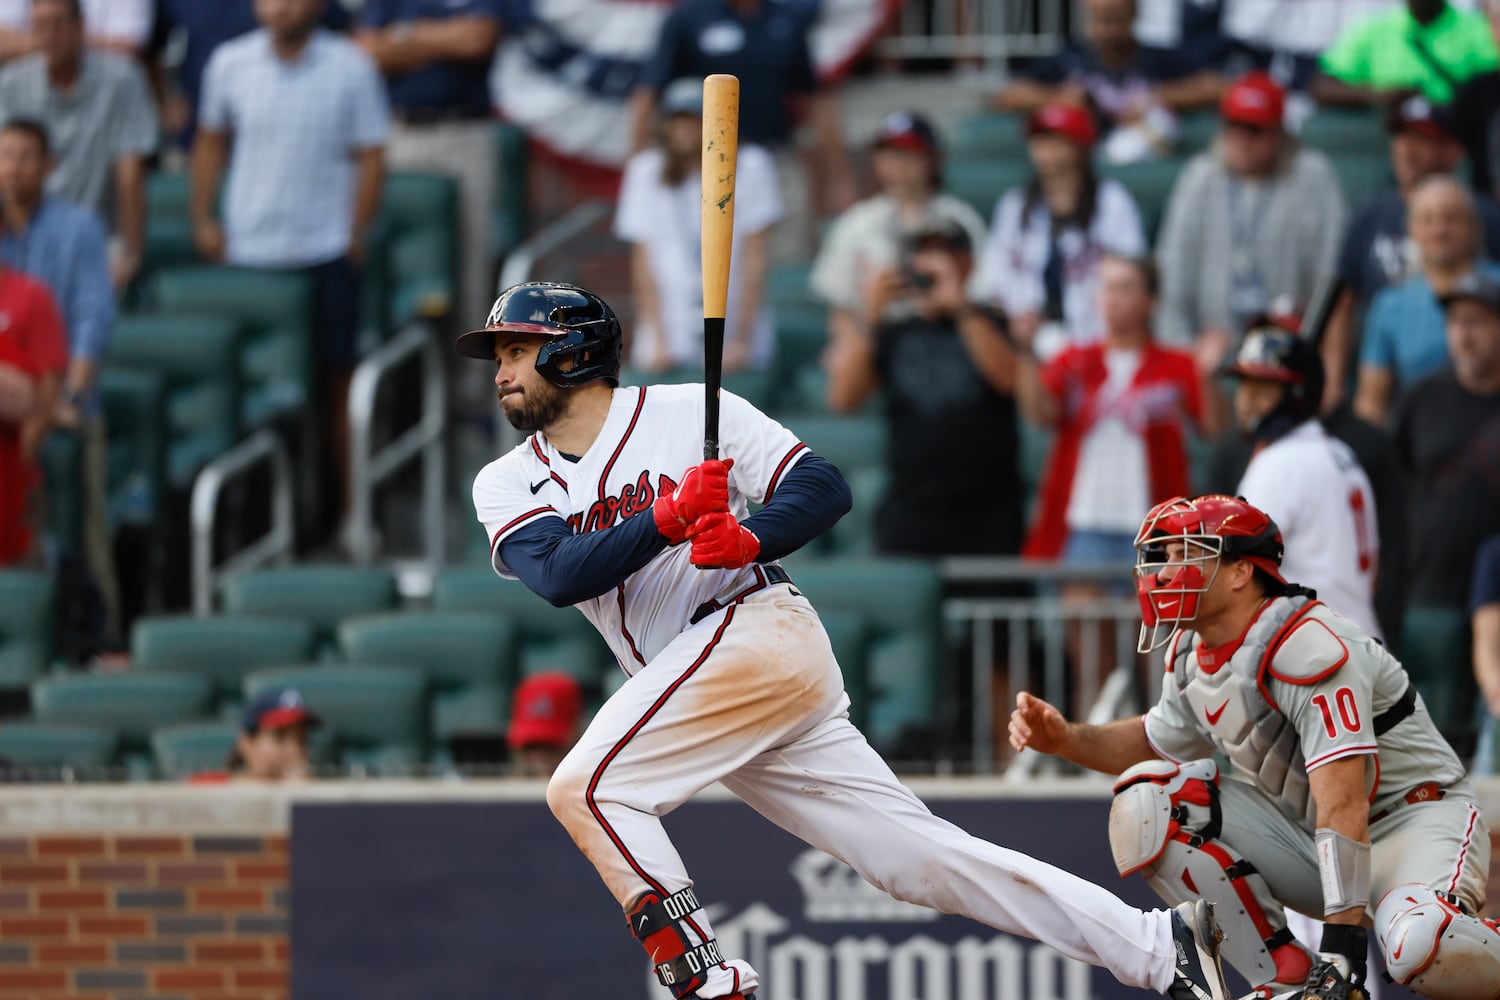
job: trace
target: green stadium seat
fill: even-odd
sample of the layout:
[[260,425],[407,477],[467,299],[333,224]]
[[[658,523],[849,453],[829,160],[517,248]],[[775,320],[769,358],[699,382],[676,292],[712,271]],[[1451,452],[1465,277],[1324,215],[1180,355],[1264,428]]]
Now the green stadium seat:
[[31,688],[33,712],[39,721],[94,726],[113,730],[120,738],[124,749],[144,751],[151,732],[160,726],[205,717],[212,702],[212,684],[207,678],[193,675],[128,671],[124,672],[61,675],[34,680]]
[[158,728],[151,734],[150,745],[157,772],[165,778],[182,779],[198,773],[226,771],[231,752],[235,746],[241,727],[232,720],[182,723]]
[[338,630],[340,647],[346,659],[360,663],[397,666],[420,670],[427,677],[431,696],[430,732],[442,744],[454,736],[503,733],[508,719],[509,694],[519,680],[518,627],[510,618],[475,612],[423,612],[363,616],[343,621]]
[[398,171],[386,176],[378,221],[388,287],[378,290],[381,326],[390,329],[414,316],[441,317],[450,314],[455,306],[458,245],[458,188],[456,180],[448,175]]
[[991,159],[951,159],[944,168],[944,186],[949,193],[968,202],[987,223],[992,217],[997,203],[1008,190],[1029,183],[1034,169],[1023,153],[1017,156]]
[[530,141],[525,130],[514,124],[501,122],[495,126],[499,154],[498,203],[492,207],[493,217],[492,229],[493,254],[496,259],[503,257],[523,241],[529,229],[530,212],[528,194],[529,149]]
[[1351,212],[1376,195],[1394,187],[1395,183],[1388,157],[1384,155],[1366,154],[1342,154],[1330,156],[1330,160],[1344,193],[1347,204]]
[[66,768],[87,771],[101,771],[111,764],[117,744],[114,732],[103,728],[22,720],[8,720],[0,724],[0,774],[7,768]]
[[944,145],[950,160],[990,157],[1022,158],[1026,157],[1025,115],[988,112],[968,116],[957,122]]
[[790,430],[794,433],[816,453],[834,464],[848,477],[857,469],[864,467],[884,467],[886,442],[886,423],[880,415],[857,414],[848,416],[801,415],[789,418],[786,423]]
[[906,730],[934,725],[942,658],[941,579],[934,563],[918,560],[867,558],[809,560],[794,557],[787,567],[797,589],[805,593],[819,611],[840,611],[861,616],[869,635],[867,734],[876,747],[892,747]]
[[443,569],[435,579],[431,605],[435,611],[481,613],[512,618],[520,629],[519,665],[521,677],[554,670],[570,673],[587,687],[598,684],[605,673],[618,667],[611,653],[592,625],[574,608],[554,608],[517,581],[501,579],[488,566]]
[[828,341],[828,311],[822,304],[777,306],[776,319],[777,338],[776,383],[773,411],[780,416],[793,413],[826,414],[826,373],[822,366],[822,356]]
[[168,448],[167,413],[167,379],[164,374],[136,369],[119,369],[103,367],[97,382],[107,433],[105,468],[107,511],[110,523],[150,523],[154,518],[164,489]]
[[47,435],[39,456],[46,501],[44,533],[62,556],[82,556],[82,528],[84,503],[83,488],[83,445],[81,436],[74,430],[54,427]]
[[47,574],[15,570],[0,570],[0,689],[24,688],[46,671],[52,657],[54,591],[51,579]]
[[1218,135],[1221,124],[1221,120],[1216,110],[1199,110],[1185,113],[1179,116],[1177,152],[1179,156],[1187,157],[1206,150],[1212,145]]
[[426,681],[420,671],[395,667],[356,664],[322,665],[307,664],[256,671],[245,678],[243,692],[247,700],[265,690],[288,686],[297,689],[333,736],[339,758],[347,766],[369,769],[382,774],[408,773],[427,759],[427,716]]
[[1099,175],[1114,179],[1125,187],[1137,204],[1148,246],[1154,243],[1166,205],[1185,161],[1174,158],[1101,166]]
[[1468,618],[1462,610],[1424,606],[1410,606],[1406,611],[1400,648],[1402,664],[1421,695],[1438,728],[1446,734],[1472,731],[1475,683],[1471,666],[1471,643]]
[[[872,555],[875,550],[875,527],[876,515],[885,495],[888,478],[887,471],[883,465],[861,465],[845,473],[852,495],[852,509],[836,523],[828,534],[831,554],[839,556]],[[811,546],[816,552],[816,542]]]
[[173,487],[186,487],[204,464],[230,448],[238,438],[241,412],[239,371],[240,331],[233,321],[223,317],[138,314],[119,319],[105,362],[112,368],[129,368],[159,373],[166,378],[167,477]]
[[256,570],[229,577],[223,584],[224,607],[229,614],[272,617],[304,622],[313,627],[320,643],[330,646],[334,643],[336,625],[345,618],[395,609],[399,599],[395,578],[385,569],[340,565],[306,565]]
[[200,675],[212,680],[219,700],[238,703],[244,676],[257,669],[312,659],[315,652],[315,629],[309,622],[267,617],[233,616],[194,617],[185,615],[145,618],[136,623],[131,634],[132,663],[138,670]]
[[241,426],[255,428],[285,412],[301,408],[311,398],[314,349],[312,282],[307,273],[234,267],[206,266],[165,269],[151,279],[145,299],[153,309],[175,315],[215,315],[229,318],[242,328],[239,372],[243,388],[241,400]]
[[1337,110],[1324,108],[1318,111],[1303,124],[1298,137],[1304,145],[1323,151],[1332,157],[1354,154],[1389,158],[1390,138],[1380,114],[1374,111]]
[[862,729],[867,725],[871,692],[867,656],[868,630],[861,615],[845,610],[828,609],[819,611],[819,617],[828,636],[834,653],[843,673],[845,689],[850,698],[850,719]]
[[167,268],[193,265],[201,262],[194,240],[192,224],[190,218],[155,215],[148,211],[144,237],[142,273],[148,275]]
[[183,171],[158,170],[148,175],[146,185],[148,215],[166,218],[189,218],[191,213],[191,193],[189,175]]

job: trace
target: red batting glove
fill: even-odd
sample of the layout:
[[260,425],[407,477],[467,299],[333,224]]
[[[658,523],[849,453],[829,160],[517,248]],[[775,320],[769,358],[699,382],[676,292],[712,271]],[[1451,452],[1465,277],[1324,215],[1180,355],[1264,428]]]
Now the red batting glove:
[[733,465],[734,459],[723,460],[711,459],[688,469],[676,490],[669,496],[658,497],[653,506],[653,516],[659,532],[673,545],[683,542],[688,536],[689,529],[700,516],[713,512],[728,511],[728,474]]
[[762,547],[754,533],[739,523],[732,514],[725,512],[707,513],[699,518],[688,532],[691,543],[690,563],[698,568],[740,568],[755,561]]

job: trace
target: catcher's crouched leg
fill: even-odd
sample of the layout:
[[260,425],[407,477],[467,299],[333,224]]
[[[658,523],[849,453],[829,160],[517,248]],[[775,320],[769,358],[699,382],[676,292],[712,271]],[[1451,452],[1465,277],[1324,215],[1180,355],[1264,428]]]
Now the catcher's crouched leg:
[[1171,905],[1202,898],[1215,904],[1214,916],[1224,931],[1223,955],[1252,984],[1267,984],[1271,993],[1302,986],[1313,961],[1286,927],[1284,911],[1252,864],[1219,840],[1221,825],[1216,763],[1208,759],[1179,764],[1155,759],[1138,764],[1124,772],[1115,783],[1108,833],[1117,868],[1123,876],[1140,871],[1157,894]]
[[1374,930],[1392,980],[1434,1000],[1500,1000],[1500,922],[1478,918],[1463,911],[1453,898],[1416,883],[1391,888],[1379,902],[1374,913]]

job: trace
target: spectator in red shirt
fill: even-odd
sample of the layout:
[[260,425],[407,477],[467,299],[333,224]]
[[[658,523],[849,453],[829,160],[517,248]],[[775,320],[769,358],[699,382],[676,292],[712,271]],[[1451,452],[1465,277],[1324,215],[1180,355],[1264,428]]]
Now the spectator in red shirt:
[[1110,255],[1101,266],[1099,305],[1105,331],[1102,341],[1067,348],[1042,367],[1031,357],[1022,357],[1017,398],[1027,419],[1056,430],[1057,436],[1042,482],[1036,516],[1023,550],[1026,556],[1084,562],[1132,561],[1134,534],[1141,518],[1157,502],[1190,492],[1183,426],[1190,419],[1205,436],[1214,437],[1223,425],[1225,404],[1212,379],[1229,346],[1227,337],[1203,337],[1194,354],[1155,345],[1150,324],[1157,292],[1156,268],[1149,261]]
[[30,513],[39,478],[35,460],[50,423],[68,356],[60,314],[50,294],[42,285],[18,272],[0,266],[0,567],[28,561],[34,549]]

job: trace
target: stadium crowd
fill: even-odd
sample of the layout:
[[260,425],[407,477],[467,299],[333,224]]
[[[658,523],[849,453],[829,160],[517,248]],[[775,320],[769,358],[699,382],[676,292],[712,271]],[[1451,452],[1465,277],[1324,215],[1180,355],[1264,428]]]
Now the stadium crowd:
[[[690,380],[701,353],[697,217],[703,74],[729,71],[742,77],[740,183],[725,368],[735,391],[763,392],[781,419],[881,425],[858,461],[855,552],[922,558],[978,554],[1122,569],[1117,585],[1086,574],[1060,587],[1064,601],[1120,594],[1141,518],[1157,501],[1202,490],[1242,493],[1277,516],[1304,581],[1404,652],[1450,739],[1465,756],[1500,723],[1500,188],[1500,3],[1084,0],[1074,36],[1053,56],[1016,60],[986,106],[947,130],[919,110],[892,106],[867,142],[852,141],[837,86],[820,78],[812,55],[817,5],[748,0],[679,0],[622,111],[631,135],[612,226],[629,279],[628,377]],[[321,561],[338,548],[349,499],[348,379],[357,363],[410,315],[425,314],[445,335],[486,314],[503,250],[494,222],[507,197],[490,68],[500,45],[536,13],[499,0],[225,0],[2,0],[0,13],[0,570],[46,583],[46,602],[0,609],[0,660],[11,721],[0,722],[0,758],[25,753],[5,735],[47,722],[54,691],[83,670],[160,651],[186,599],[187,492],[200,467],[256,427],[273,427],[317,482],[300,484],[299,553]],[[456,672],[432,683],[433,759],[463,761],[473,731],[503,731],[517,680],[595,653],[566,645],[473,686]],[[399,182],[412,176],[446,177],[446,235],[401,243],[391,212]],[[343,657],[372,637],[333,616],[291,636],[271,663]],[[244,718],[199,735],[253,758],[259,717],[288,686],[265,681]],[[489,387],[453,368],[456,418],[494,420]],[[208,355],[212,331],[164,332],[185,315],[233,318],[225,352]],[[403,290],[401,270],[415,259],[442,265],[437,300]],[[188,721],[239,701],[238,678],[199,691]],[[297,754],[329,754],[333,736],[298,716]],[[198,439],[216,401],[233,407],[225,437]],[[180,667],[222,655],[225,647],[179,645]],[[236,510],[253,522],[265,496],[251,487]],[[41,631],[23,667],[15,636]],[[315,680],[296,682],[323,717]],[[392,610],[393,588],[368,610]],[[255,606],[225,593],[230,612]]]

